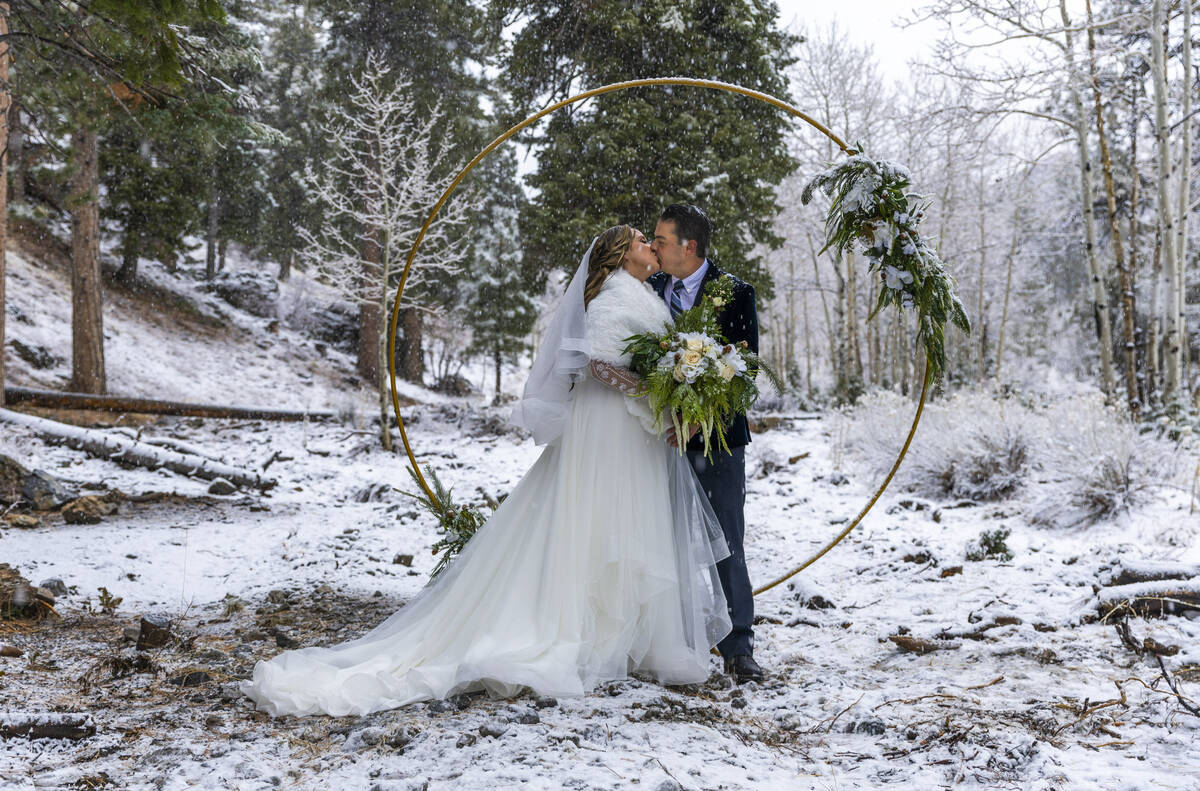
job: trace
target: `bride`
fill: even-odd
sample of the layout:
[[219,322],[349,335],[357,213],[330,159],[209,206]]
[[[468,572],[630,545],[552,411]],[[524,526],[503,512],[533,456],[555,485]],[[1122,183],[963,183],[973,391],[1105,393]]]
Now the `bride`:
[[551,321],[512,421],[528,429],[545,451],[449,567],[404,607],[362,637],[334,647],[291,650],[258,664],[241,690],[271,715],[302,714],[358,715],[481,689],[496,697],[512,697],[527,688],[546,696],[579,696],[601,683],[638,673],[664,684],[701,683],[709,677],[711,649],[731,628],[715,566],[728,553],[718,524],[687,460],[654,432],[654,421],[622,350],[629,335],[662,329],[671,322],[667,306],[644,280],[660,267],[643,234],[627,226],[615,226],[594,239]]

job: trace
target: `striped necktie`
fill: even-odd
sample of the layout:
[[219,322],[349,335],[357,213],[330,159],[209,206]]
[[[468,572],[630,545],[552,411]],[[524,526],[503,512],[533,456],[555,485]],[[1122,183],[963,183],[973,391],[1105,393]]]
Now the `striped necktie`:
[[685,285],[683,280],[677,280],[671,291],[670,306],[671,315],[674,320],[683,312],[682,297]]

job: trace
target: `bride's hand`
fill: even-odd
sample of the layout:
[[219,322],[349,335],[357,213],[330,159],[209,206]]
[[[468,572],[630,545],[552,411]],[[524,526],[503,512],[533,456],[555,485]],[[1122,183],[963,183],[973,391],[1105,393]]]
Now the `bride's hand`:
[[[668,443],[671,447],[679,447],[678,439],[674,427],[672,426],[667,428],[665,436]],[[698,424],[689,424],[686,428],[688,432],[687,440],[690,440],[698,431],[700,427]]]

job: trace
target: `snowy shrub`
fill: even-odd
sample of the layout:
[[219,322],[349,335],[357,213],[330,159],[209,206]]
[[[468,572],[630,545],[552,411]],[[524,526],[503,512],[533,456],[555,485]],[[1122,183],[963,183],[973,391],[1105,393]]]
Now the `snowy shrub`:
[[995,559],[1005,561],[1011,561],[1015,556],[1005,542],[1012,532],[1005,528],[998,528],[993,530],[984,530],[976,540],[969,545],[965,556],[967,561],[978,562],[988,559]]
[[1033,522],[1047,526],[1068,527],[1089,525],[1115,516],[1146,500],[1150,489],[1168,482],[1177,474],[1182,456],[1172,442],[1137,431],[1137,427],[1116,410],[1104,404],[1101,396],[1093,395],[1069,399],[1050,408],[1045,414],[1046,434],[1041,463],[1051,490],[1033,513]]
[[[1013,496],[1025,480],[1030,467],[1031,427],[1023,409],[983,394],[963,392],[944,401],[927,403],[918,431],[897,475],[897,484],[908,490],[933,498],[965,498],[973,500],[998,500]],[[899,452],[915,412],[915,405],[908,399],[883,390],[864,397],[851,413],[847,444],[879,474],[885,474]]]
[[[1106,405],[1101,395],[1094,393],[1070,395],[1048,405],[965,390],[945,400],[928,403],[911,447],[898,472],[895,485],[930,498],[965,498],[977,501],[1000,500],[1027,493],[1035,503],[1032,516],[1034,523],[1060,527],[1084,525],[1111,518],[1138,505],[1152,488],[1166,484],[1179,473],[1185,454],[1179,453],[1179,445],[1149,433],[1143,433],[1118,410]],[[855,409],[845,413],[847,449],[868,465],[874,474],[882,476],[895,460],[915,411],[914,403],[891,392],[875,392],[863,398]]]

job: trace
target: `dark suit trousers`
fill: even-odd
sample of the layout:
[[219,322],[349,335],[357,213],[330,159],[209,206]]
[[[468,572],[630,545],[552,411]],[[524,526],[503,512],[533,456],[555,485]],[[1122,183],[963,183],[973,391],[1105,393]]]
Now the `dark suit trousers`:
[[688,452],[689,459],[720,523],[728,544],[730,557],[718,562],[717,569],[728,604],[733,630],[717,647],[723,657],[753,654],[753,595],[743,552],[745,485],[744,445],[731,448],[731,455],[713,449],[713,462],[709,463],[702,452]]

